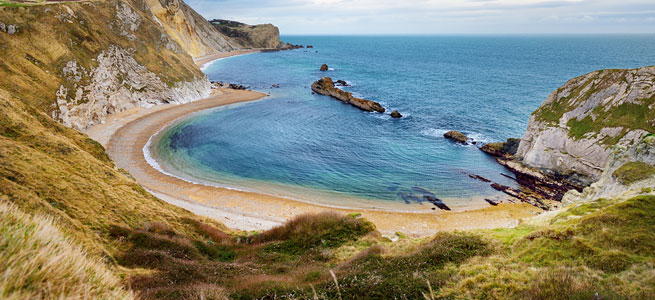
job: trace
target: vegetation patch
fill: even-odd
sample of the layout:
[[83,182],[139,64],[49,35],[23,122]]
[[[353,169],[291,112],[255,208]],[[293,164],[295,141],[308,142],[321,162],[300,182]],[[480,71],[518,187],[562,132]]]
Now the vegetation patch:
[[655,174],[655,166],[648,164],[644,162],[628,162],[623,165],[613,172],[612,176],[621,182],[622,184],[627,185],[646,179],[651,176]]
[[608,138],[604,141],[607,144],[614,144],[630,130],[641,129],[650,132],[655,132],[655,115],[649,107],[655,104],[655,96],[648,99],[640,99],[635,103],[625,103],[605,110],[605,107],[601,106],[596,107],[593,111],[594,118],[587,116],[581,120],[575,119],[571,119],[567,124],[569,127],[569,136],[576,139],[581,139],[586,133],[598,133],[604,128],[613,128],[620,127],[625,129],[616,137]]

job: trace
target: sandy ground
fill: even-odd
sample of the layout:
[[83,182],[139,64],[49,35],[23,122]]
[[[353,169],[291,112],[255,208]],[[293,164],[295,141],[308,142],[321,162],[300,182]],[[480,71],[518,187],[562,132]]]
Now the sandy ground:
[[263,50],[261,49],[250,49],[248,50],[240,50],[229,52],[218,53],[200,57],[195,58],[194,61],[199,68],[203,68],[209,63],[214,61],[218,59],[234,56],[252,53],[260,52]]
[[[483,208],[452,212],[434,210],[428,205],[421,206],[423,210],[414,211],[360,207],[332,207],[315,203],[310,203],[259,193],[247,192],[191,183],[165,174],[155,169],[146,162],[143,150],[149,139],[164,127],[189,114],[214,107],[236,103],[261,99],[267,95],[258,92],[216,89],[209,98],[181,105],[166,104],[147,109],[137,108],[110,116],[106,123],[91,127],[85,132],[90,136],[104,145],[117,166],[128,170],[141,185],[155,195],[165,201],[201,215],[213,218],[236,230],[264,230],[280,224],[296,215],[324,211],[336,211],[346,213],[360,213],[375,224],[379,231],[390,236],[397,232],[415,236],[429,236],[439,231],[507,227],[516,226],[522,218],[534,216],[540,210],[527,204],[503,204]],[[223,54],[196,59],[198,65],[206,64],[214,59],[230,56]],[[232,55],[246,54],[244,52],[232,53]]]

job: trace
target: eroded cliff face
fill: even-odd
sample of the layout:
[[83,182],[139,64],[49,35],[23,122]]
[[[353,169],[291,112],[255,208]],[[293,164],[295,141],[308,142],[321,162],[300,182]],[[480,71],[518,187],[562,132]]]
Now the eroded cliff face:
[[551,94],[538,110],[531,115],[527,130],[522,138],[516,157],[525,165],[548,172],[566,176],[572,181],[587,185],[600,179],[613,151],[611,147],[616,145],[627,148],[637,143],[647,134],[655,132],[655,66],[628,70],[605,70],[593,72],[573,79]]
[[[166,84],[155,74],[139,63],[134,58],[133,51],[112,45],[106,50],[100,53],[96,59],[98,66],[88,69],[77,65],[75,60],[69,61],[62,70],[66,82],[74,86],[69,88],[62,84],[56,94],[56,108],[52,113],[53,118],[61,120],[64,125],[80,129],[103,122],[108,115],[135,107],[145,107],[165,103],[185,103],[209,96],[210,87],[208,81],[202,76],[190,81],[175,82],[170,86]],[[87,78],[87,84],[79,84],[83,78]]]
[[114,1],[82,2],[36,6],[0,8],[0,23],[11,30],[0,30],[0,53],[3,58],[0,62],[0,87],[22,97],[23,101],[39,109],[68,126],[79,129],[104,122],[107,115],[135,107],[147,107],[155,104],[188,102],[208,96],[210,92],[210,85],[207,78],[195,65],[192,58],[153,14],[147,0],[118,0]]
[[166,31],[187,53],[193,57],[198,57],[216,53],[234,50],[242,47],[229,38],[220,33],[216,28],[194,10],[181,0],[146,0],[148,8],[152,13],[155,19]]
[[655,188],[655,135],[650,134],[627,147],[622,145],[617,145],[611,148],[611,152],[610,157],[599,180],[583,190],[582,192],[570,191],[565,195],[562,201],[565,205],[603,198],[621,198],[625,199],[646,193],[651,193]]

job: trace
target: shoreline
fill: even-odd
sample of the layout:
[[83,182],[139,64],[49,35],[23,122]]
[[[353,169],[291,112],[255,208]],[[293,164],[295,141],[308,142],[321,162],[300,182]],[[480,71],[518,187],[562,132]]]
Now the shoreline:
[[206,68],[214,62],[224,58],[243,55],[248,54],[261,52],[266,49],[249,49],[245,50],[238,50],[230,52],[225,52],[213,54],[195,58],[194,59],[195,64],[202,70]]
[[[266,230],[300,214],[327,211],[335,211],[345,213],[359,213],[376,225],[377,229],[386,235],[393,236],[396,231],[413,236],[429,236],[441,231],[507,227],[516,226],[521,219],[535,215],[540,210],[524,203],[504,204],[477,209],[450,212],[444,211],[433,211],[429,205],[423,205],[424,211],[405,211],[376,209],[361,207],[339,207],[296,200],[286,197],[192,183],[183,179],[160,172],[151,166],[146,159],[143,150],[153,136],[176,121],[195,112],[226,105],[262,99],[267,95],[258,92],[223,89],[215,89],[210,97],[181,105],[167,104],[146,108],[136,108],[110,116],[105,123],[94,126],[86,130],[87,134],[104,145],[118,167],[128,170],[139,184],[154,195],[165,201],[198,214],[216,219],[232,229],[239,230]],[[262,50],[249,50],[219,54],[195,59],[199,66],[206,65],[217,59],[258,52]]]

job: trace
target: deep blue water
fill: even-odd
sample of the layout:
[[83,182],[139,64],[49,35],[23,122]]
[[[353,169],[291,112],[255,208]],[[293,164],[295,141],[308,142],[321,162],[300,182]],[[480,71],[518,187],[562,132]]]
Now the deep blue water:
[[[467,174],[474,173],[507,185],[514,183],[499,174],[506,171],[474,146],[457,145],[441,137],[448,129],[461,131],[481,142],[499,141],[511,137],[520,137],[526,128],[529,116],[551,92],[571,78],[594,70],[606,68],[630,68],[655,64],[655,35],[636,36],[508,36],[308,37],[294,36],[282,37],[285,42],[314,45],[314,49],[252,54],[216,61],[205,70],[210,79],[248,85],[253,89],[272,93],[264,100],[205,112],[188,119],[172,129],[159,146],[170,154],[163,156],[183,174],[230,185],[239,185],[240,178],[338,192],[361,197],[402,201],[398,192],[412,193],[418,187],[435,193],[438,197],[467,199],[479,195],[498,195],[489,185],[469,178]],[[312,95],[309,85],[325,75],[350,82],[353,86],[345,89],[358,96],[378,101],[389,111],[384,115],[364,112],[325,96]],[[407,117],[397,120],[390,119],[388,113],[395,108]],[[332,70],[320,73],[319,66],[326,62]],[[271,84],[279,84],[281,88],[271,88]]]

